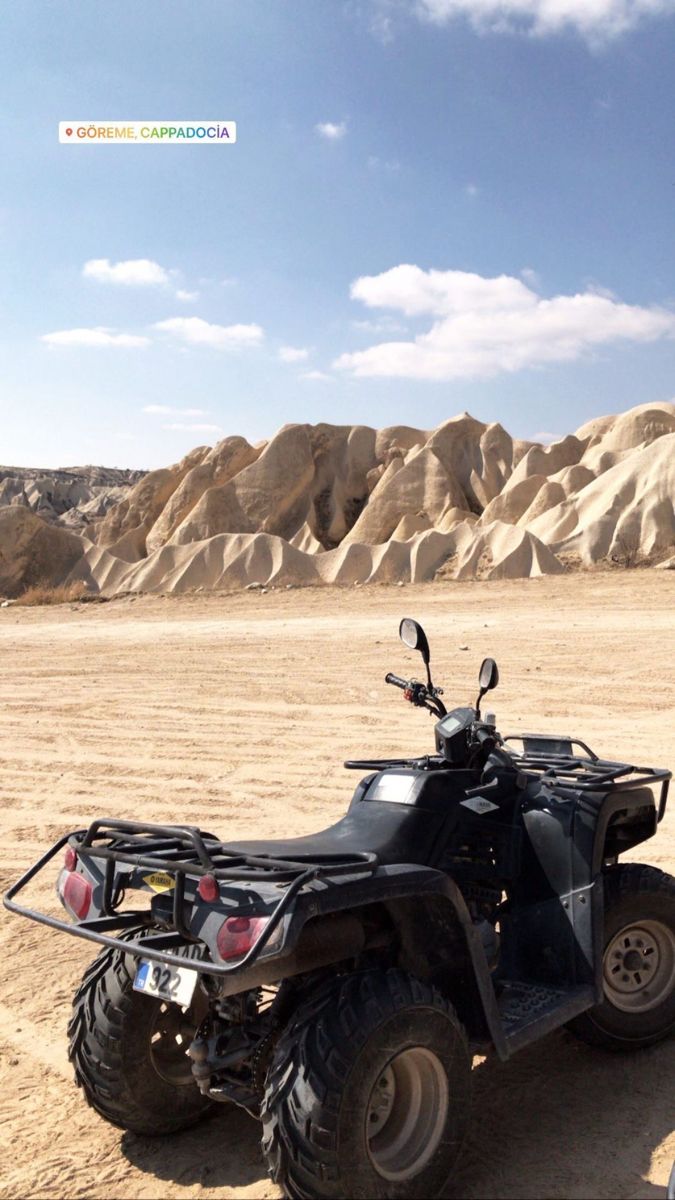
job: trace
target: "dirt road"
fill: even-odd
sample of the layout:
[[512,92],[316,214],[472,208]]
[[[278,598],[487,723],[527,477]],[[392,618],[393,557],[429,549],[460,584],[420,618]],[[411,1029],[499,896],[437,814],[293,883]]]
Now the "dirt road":
[[[502,681],[493,701],[502,731],[560,730],[578,734],[607,755],[675,767],[675,575],[635,571],[504,583],[300,590],[197,597],[124,599],[104,605],[0,611],[0,712],[1,882],[4,887],[57,836],[100,815],[200,824],[225,836],[307,833],[341,816],[356,780],[340,768],[346,756],[422,753],[431,748],[432,723],[382,683],[386,670],[419,674],[419,660],[399,644],[396,633],[401,614],[420,618],[430,635],[435,675],[453,704],[472,701],[478,664],[486,653],[498,658]],[[240,1110],[222,1108],[207,1124],[178,1138],[154,1141],[120,1133],[93,1115],[74,1086],[64,1050],[70,997],[91,951],[84,944],[3,913],[0,969],[2,1197],[256,1197],[275,1197],[258,1152],[258,1126]],[[472,1135],[462,1157],[453,1194],[466,1197],[661,1197],[675,1148],[675,1040],[633,1057],[610,1057],[594,1052],[561,1031],[504,1065],[478,1060]],[[675,871],[675,800],[658,837],[635,857]]]

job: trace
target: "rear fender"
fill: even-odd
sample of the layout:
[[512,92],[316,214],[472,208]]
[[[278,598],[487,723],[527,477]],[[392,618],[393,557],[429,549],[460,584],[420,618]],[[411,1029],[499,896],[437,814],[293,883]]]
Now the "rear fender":
[[438,986],[452,1001],[472,1040],[480,1042],[494,1039],[490,1018],[495,995],[482,941],[475,938],[473,922],[465,927],[454,901],[442,892],[405,897],[386,906],[397,935],[398,951],[395,964],[412,975]]
[[441,871],[403,865],[381,868],[370,878],[324,889],[311,898],[298,896],[282,954],[260,960],[243,978],[235,976],[222,981],[223,994],[232,994],[247,988],[358,957],[372,949],[387,947],[392,951],[395,964],[419,978],[431,981],[449,994],[474,1041],[492,1041],[500,1054],[504,1052],[504,1037],[486,953],[457,884]]

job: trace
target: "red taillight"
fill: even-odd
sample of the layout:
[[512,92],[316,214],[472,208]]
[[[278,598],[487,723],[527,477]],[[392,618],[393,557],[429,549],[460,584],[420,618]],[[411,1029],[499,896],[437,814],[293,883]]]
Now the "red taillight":
[[220,958],[225,961],[242,957],[247,953],[258,940],[269,921],[270,917],[229,917],[223,923],[217,936],[217,948]]
[[197,889],[199,895],[204,901],[211,902],[215,902],[220,896],[218,884],[216,878],[212,875],[206,874],[200,880]]
[[65,869],[68,871],[74,871],[77,865],[77,854],[72,846],[68,846],[65,852],[64,861]]
[[91,905],[93,889],[92,883],[77,873],[69,872],[62,881],[62,885],[60,891],[63,902],[72,915],[78,919],[84,919],[87,915]]

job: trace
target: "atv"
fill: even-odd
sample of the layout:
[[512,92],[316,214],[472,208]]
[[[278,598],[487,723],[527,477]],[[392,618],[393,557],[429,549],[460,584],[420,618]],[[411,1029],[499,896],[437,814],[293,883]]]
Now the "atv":
[[[476,706],[447,709],[432,679],[428,641],[420,624],[404,618],[399,631],[405,646],[422,652],[425,681],[386,675],[407,701],[435,716],[435,752],[418,758],[349,761],[344,766],[363,772],[345,817],[324,831],[299,838],[226,842],[199,828],[103,818],[61,838],[5,895],[6,908],[102,946],[76,993],[67,1035],[76,1079],[90,1105],[109,1122],[142,1135],[170,1134],[189,1127],[220,1103],[237,1104],[262,1121],[262,1149],[270,1174],[289,1198],[436,1197],[449,1181],[469,1121],[472,1055],[492,1050],[503,1060],[562,1025],[583,1041],[612,1050],[632,1050],[657,1042],[675,1028],[675,879],[652,866],[619,863],[619,855],[652,837],[664,815],[671,771],[600,759],[582,740],[549,734],[499,735],[493,714],[480,714],[484,696],[499,683],[496,662],[482,662]],[[18,904],[16,897],[53,858],[66,850],[56,892],[73,922]]]

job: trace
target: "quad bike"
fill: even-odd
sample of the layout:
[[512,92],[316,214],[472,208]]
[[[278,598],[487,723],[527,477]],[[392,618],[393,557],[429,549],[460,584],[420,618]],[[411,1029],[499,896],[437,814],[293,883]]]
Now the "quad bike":
[[[447,711],[431,677],[427,638],[416,621],[401,621],[401,640],[424,656],[426,682],[386,675],[411,703],[435,716],[435,753],[418,758],[351,761],[345,766],[364,772],[345,817],[323,832],[297,838],[227,843],[199,828],[101,818],[59,840],[7,893],[8,909],[103,946],[76,992],[69,1028],[69,1054],[87,1102],[106,1120],[140,1134],[168,1134],[194,1124],[221,1101],[241,1106],[262,1121],[262,1149],[271,1176],[290,1198],[434,1197],[446,1186],[468,1125],[472,1054],[493,1049],[502,1060],[562,1025],[584,1041],[615,1051],[652,1045],[675,1028],[675,879],[650,866],[618,863],[619,855],[651,837],[664,815],[671,772],[601,759],[577,738],[544,734],[501,737],[490,714],[481,717],[482,697],[499,682],[495,661],[483,661],[477,705]],[[17,904],[17,894],[65,847],[56,890],[73,923]]]

